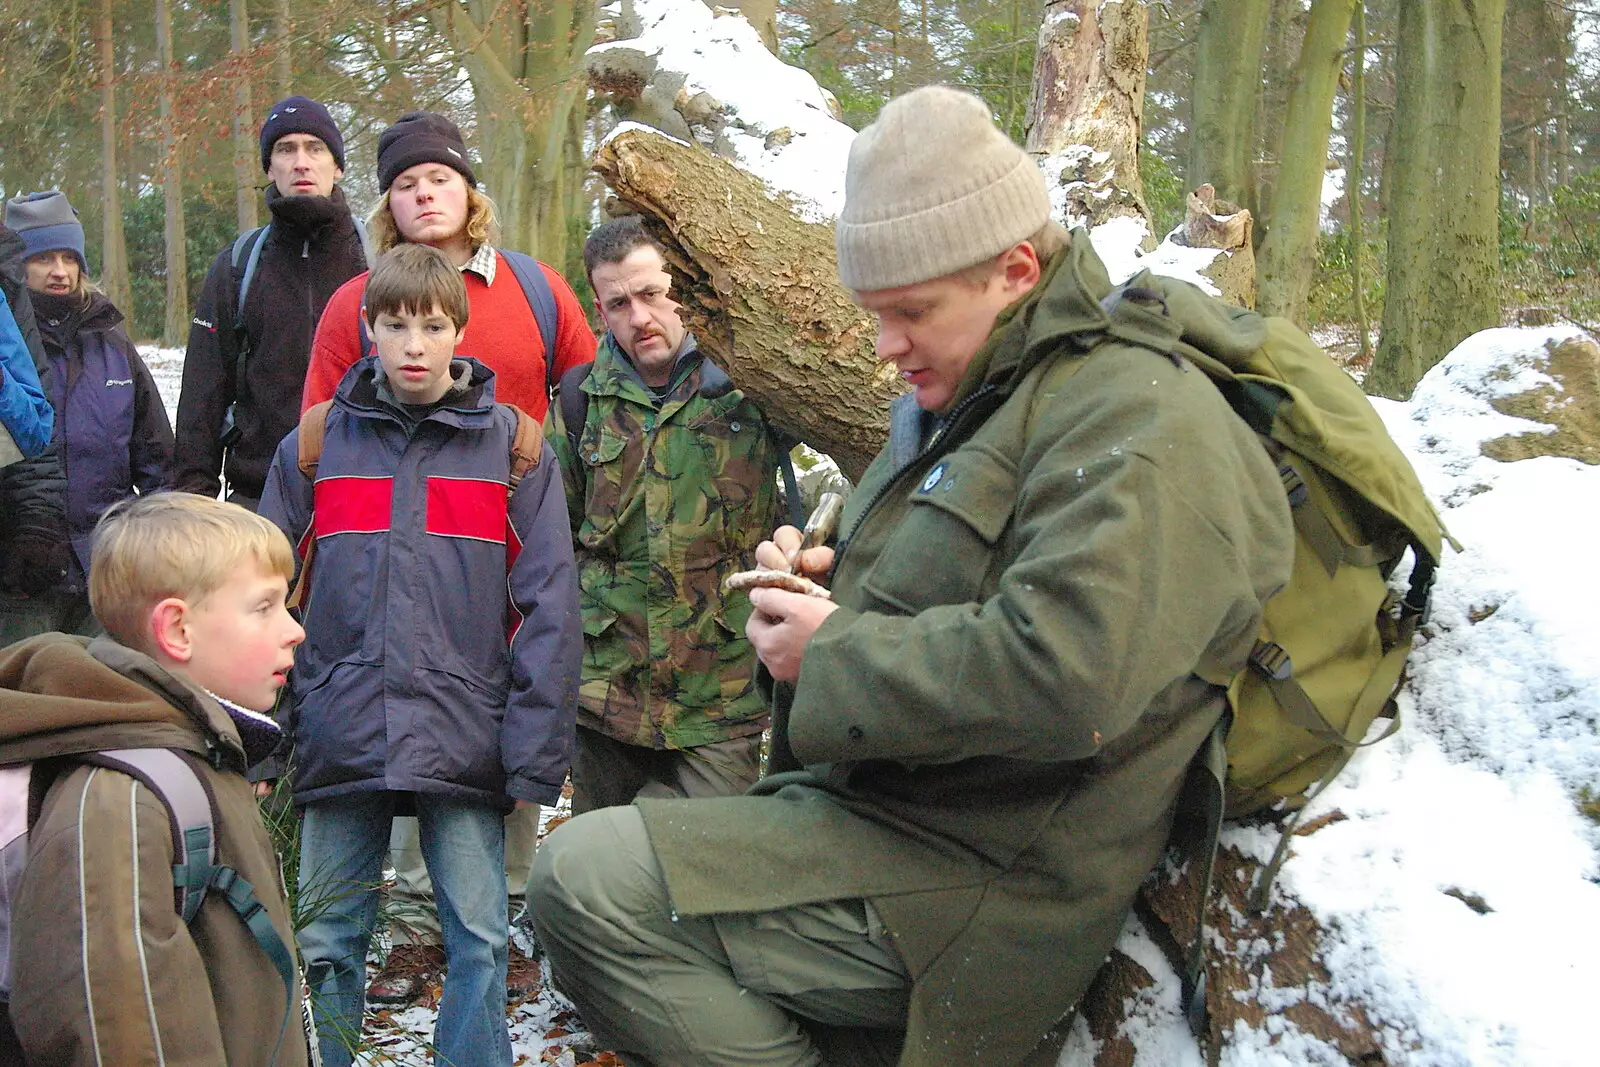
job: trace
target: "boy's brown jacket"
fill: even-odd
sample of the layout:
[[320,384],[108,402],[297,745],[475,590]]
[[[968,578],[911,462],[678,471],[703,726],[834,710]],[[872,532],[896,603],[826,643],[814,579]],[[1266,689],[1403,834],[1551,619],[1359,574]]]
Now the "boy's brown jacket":
[[[213,891],[188,927],[174,908],[172,834],[165,805],[148,789],[122,773],[79,764],[65,769],[46,795],[30,836],[29,862],[12,914],[12,1021],[30,1064],[267,1065],[285,1019],[284,990],[277,971],[229,904]],[[286,945],[294,942],[274,853],[243,771],[245,759],[237,728],[215,700],[160,668],[154,661],[107,638],[84,639],[49,633],[0,651],[0,766],[111,748],[164,747],[196,754],[207,764],[201,778],[217,800],[216,862],[234,867],[253,887]],[[306,1064],[297,981],[294,1003],[277,1061],[281,1067]]]

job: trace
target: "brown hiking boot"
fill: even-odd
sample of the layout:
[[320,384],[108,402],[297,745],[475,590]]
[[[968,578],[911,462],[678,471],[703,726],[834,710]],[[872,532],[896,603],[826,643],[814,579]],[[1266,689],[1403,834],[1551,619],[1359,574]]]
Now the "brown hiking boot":
[[391,949],[382,968],[367,987],[367,999],[369,1003],[383,1005],[399,1005],[411,1003],[421,995],[429,981],[442,973],[445,963],[444,951],[440,946],[404,944]]

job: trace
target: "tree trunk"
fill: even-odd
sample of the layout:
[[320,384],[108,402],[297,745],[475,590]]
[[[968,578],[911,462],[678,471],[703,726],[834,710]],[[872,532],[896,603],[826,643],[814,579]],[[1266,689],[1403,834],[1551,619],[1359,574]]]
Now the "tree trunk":
[[1365,384],[1369,392],[1397,399],[1407,398],[1423,374],[1466,336],[1499,323],[1498,170],[1502,20],[1505,0],[1401,0],[1397,59],[1399,74],[1394,131],[1389,147],[1396,153],[1384,316],[1380,346]]
[[159,105],[160,125],[162,133],[162,159],[161,170],[165,199],[165,226],[166,303],[162,343],[168,346],[180,345],[186,340],[189,321],[182,172],[180,149],[176,133],[175,99],[177,67],[174,58],[169,0],[156,0],[156,32],[161,82]]
[[565,261],[568,241],[563,157],[569,116],[583,93],[582,58],[594,36],[595,10],[594,0],[555,0],[535,5],[503,5],[487,0],[472,0],[430,8],[433,23],[454,45],[473,86],[482,164],[477,170],[499,210],[504,243],[558,265]]
[[1312,276],[1316,262],[1322,192],[1328,158],[1332,111],[1354,0],[1314,0],[1289,93],[1276,178],[1266,236],[1260,251],[1257,308],[1265,314],[1283,316],[1304,327]]
[[1155,246],[1137,160],[1148,52],[1148,10],[1142,0],[1050,0],[1040,29],[1032,96],[1029,105],[1027,150],[1041,160],[1060,216],[1066,225],[1097,225],[1115,217],[1133,217],[1143,223],[1147,237],[1146,251]]
[[291,44],[292,21],[290,7],[290,0],[277,0],[277,7],[274,30],[276,41],[276,53],[274,59],[274,77],[277,88],[276,99],[283,99],[292,93],[293,79],[292,49]]
[[235,65],[234,108],[232,122],[236,192],[236,220],[240,233],[256,227],[258,191],[256,184],[260,172],[259,147],[254,133],[251,97],[249,52],[251,48],[247,4],[247,0],[229,0],[231,51]]
[[102,244],[102,284],[111,301],[131,319],[133,313],[130,278],[120,199],[120,181],[117,164],[116,121],[112,8],[111,0],[100,0],[96,23],[96,41],[99,69],[101,149],[101,198],[103,215]]
[[1244,204],[1253,200],[1252,181],[1256,107],[1260,93],[1264,37],[1270,9],[1270,0],[1204,0],[1201,10],[1191,102],[1192,111],[1185,185],[1192,189],[1208,183],[1227,201]]
[[887,438],[887,404],[905,390],[892,368],[874,358],[875,325],[838,281],[832,226],[802,222],[756,178],[697,146],[685,145],[652,130],[636,129],[615,136],[597,151],[594,166],[627,209],[644,215],[651,232],[665,244],[682,315],[702,347],[759,404],[775,424],[835,459],[846,476],[856,481]]
[[1373,356],[1370,338],[1370,325],[1365,298],[1365,263],[1366,243],[1363,187],[1364,175],[1366,101],[1366,37],[1365,0],[1357,0],[1354,9],[1354,38],[1351,89],[1351,122],[1346,195],[1349,212],[1349,227],[1351,250],[1351,282],[1354,310],[1359,336],[1359,363],[1363,368],[1369,367]]
[[[1304,14],[1299,3],[1276,3],[1271,5],[1264,36],[1261,85],[1256,104],[1255,123],[1247,173],[1246,194],[1241,203],[1263,222],[1269,219],[1285,122],[1285,113],[1304,27]],[[1257,231],[1257,249],[1268,232],[1268,227],[1262,224]]]

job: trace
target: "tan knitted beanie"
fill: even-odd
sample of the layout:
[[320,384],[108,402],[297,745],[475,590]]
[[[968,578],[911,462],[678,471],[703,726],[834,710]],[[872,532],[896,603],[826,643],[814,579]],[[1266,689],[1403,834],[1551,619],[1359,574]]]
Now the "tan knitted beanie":
[[999,130],[982,100],[968,92],[932,85],[893,99],[852,142],[847,163],[845,204],[835,227],[840,281],[857,292],[894,288],[944,276],[987,260],[1035,234],[1050,218],[1050,206],[1044,179],[1034,160]]

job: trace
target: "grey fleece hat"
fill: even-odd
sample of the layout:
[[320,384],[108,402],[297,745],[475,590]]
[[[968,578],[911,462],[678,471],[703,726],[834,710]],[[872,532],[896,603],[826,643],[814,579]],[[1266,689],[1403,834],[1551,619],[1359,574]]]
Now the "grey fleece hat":
[[969,93],[943,86],[929,86],[889,101],[876,120],[854,138],[848,156],[844,207],[835,225],[839,276],[843,286],[860,292],[896,288],[948,275],[987,260],[1037,233],[1051,217],[1044,176],[1032,158],[998,129],[983,101]]
[[85,251],[85,233],[76,213],[62,192],[51,190],[18,196],[7,201],[5,208],[5,224],[22,238],[28,257],[51,251],[63,250],[75,253],[81,270],[87,270]]

